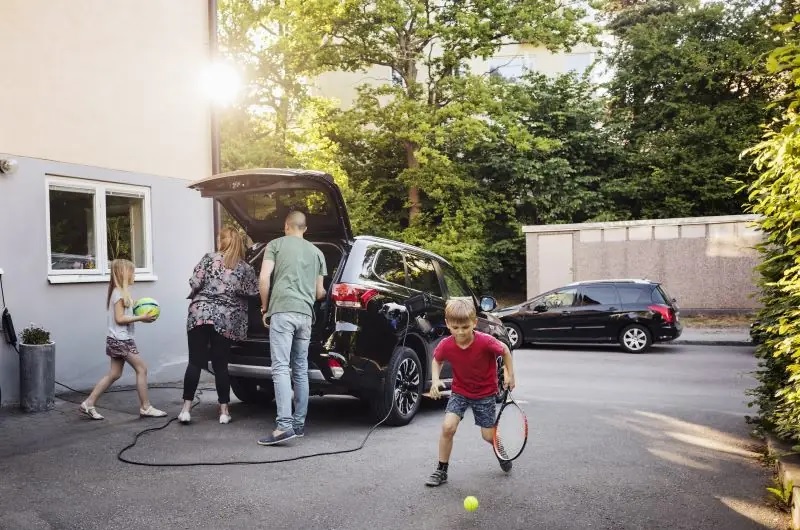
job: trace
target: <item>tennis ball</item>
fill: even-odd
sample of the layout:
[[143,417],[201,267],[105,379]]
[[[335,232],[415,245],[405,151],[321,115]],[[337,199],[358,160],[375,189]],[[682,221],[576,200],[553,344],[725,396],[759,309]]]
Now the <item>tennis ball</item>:
[[473,512],[478,509],[479,503],[475,496],[467,496],[464,500],[464,507],[466,511]]

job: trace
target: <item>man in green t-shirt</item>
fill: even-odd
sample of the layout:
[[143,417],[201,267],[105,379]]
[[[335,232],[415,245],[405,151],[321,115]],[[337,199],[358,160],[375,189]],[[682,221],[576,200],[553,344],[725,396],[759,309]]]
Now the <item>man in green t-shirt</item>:
[[[323,277],[326,273],[326,264],[323,254],[315,245],[305,240],[306,218],[302,212],[293,211],[286,218],[284,228],[285,236],[268,242],[265,252],[259,280],[262,318],[265,326],[269,328],[269,334],[273,381],[277,407],[276,428],[266,437],[257,441],[261,445],[273,445],[304,435],[304,423],[307,412],[309,392],[308,375],[308,352],[315,301],[324,298]],[[292,415],[292,382],[294,386],[294,412]]]

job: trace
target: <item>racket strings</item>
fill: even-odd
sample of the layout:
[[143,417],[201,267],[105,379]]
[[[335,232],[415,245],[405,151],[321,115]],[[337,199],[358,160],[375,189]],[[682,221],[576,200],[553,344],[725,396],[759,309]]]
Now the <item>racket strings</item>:
[[495,436],[494,445],[498,457],[505,460],[511,460],[518,456],[524,448],[527,438],[527,421],[525,416],[521,409],[516,405],[509,405],[503,411],[499,419]]

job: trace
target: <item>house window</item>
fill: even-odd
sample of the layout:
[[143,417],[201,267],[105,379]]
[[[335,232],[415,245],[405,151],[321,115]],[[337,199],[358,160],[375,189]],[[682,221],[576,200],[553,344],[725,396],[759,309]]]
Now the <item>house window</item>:
[[47,180],[48,254],[48,279],[53,283],[108,281],[111,260],[126,259],[134,263],[138,280],[156,279],[152,275],[152,240],[150,232],[150,188],[54,177]]
[[567,72],[575,72],[582,75],[592,66],[594,59],[594,53],[573,53],[565,55],[565,68]]
[[522,76],[530,70],[533,70],[533,58],[526,56],[520,55],[518,56],[504,56],[494,57],[489,60],[489,74],[499,76],[509,80],[516,80]]

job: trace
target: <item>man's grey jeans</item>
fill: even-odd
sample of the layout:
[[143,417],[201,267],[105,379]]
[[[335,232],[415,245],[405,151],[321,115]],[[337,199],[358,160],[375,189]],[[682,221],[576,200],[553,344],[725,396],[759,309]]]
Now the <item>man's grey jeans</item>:
[[[270,318],[270,347],[277,412],[276,430],[288,431],[296,427],[303,427],[307,412],[309,394],[308,371],[308,351],[310,339],[312,319],[310,316],[294,312],[273,313]],[[294,387],[294,399],[292,400],[292,383]],[[294,414],[292,414],[292,401],[294,401]]]

